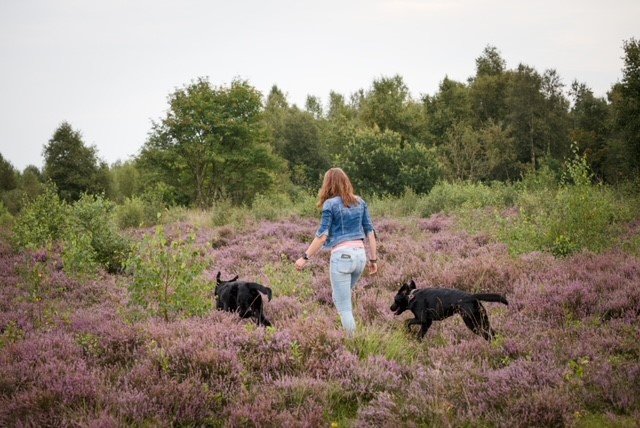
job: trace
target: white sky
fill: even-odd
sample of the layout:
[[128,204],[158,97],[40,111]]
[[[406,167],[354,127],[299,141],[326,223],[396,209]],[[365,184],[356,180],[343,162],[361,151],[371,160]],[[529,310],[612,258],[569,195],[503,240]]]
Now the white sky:
[[475,73],[475,60],[487,45],[496,46],[510,70],[524,62],[541,73],[550,68],[556,69],[567,88],[574,79],[587,84],[597,96],[603,96],[622,76],[623,41],[640,37],[640,0],[328,0],[312,2],[289,0],[0,0],[0,154],[21,171],[28,165],[43,166],[42,150],[63,120],[82,134],[84,144],[97,147],[99,157],[110,164],[136,156],[147,137],[152,122],[165,117],[168,95],[203,76],[215,86],[228,86],[234,78],[245,79],[265,96],[275,84],[288,96],[289,103],[303,107],[307,95],[316,95],[326,104],[331,90],[347,96],[360,89],[369,90],[375,79],[400,75],[415,98],[425,94],[434,95],[444,77],[464,82]]

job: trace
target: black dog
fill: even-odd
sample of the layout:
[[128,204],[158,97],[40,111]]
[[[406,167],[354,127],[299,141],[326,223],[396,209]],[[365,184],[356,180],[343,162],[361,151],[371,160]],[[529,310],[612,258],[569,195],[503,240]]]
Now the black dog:
[[420,324],[421,328],[418,338],[422,339],[433,322],[445,319],[457,313],[461,315],[466,326],[472,331],[490,341],[495,333],[491,326],[485,309],[479,301],[496,302],[508,305],[506,298],[502,295],[493,293],[479,294],[471,294],[461,290],[446,288],[437,288],[417,289],[414,280],[408,283],[403,284],[397,293],[390,309],[398,315],[409,309],[415,318],[407,321],[407,326],[409,330],[411,325]]
[[218,309],[230,312],[238,312],[242,318],[254,318],[258,325],[271,326],[271,324],[264,316],[262,297],[260,293],[266,294],[270,302],[272,295],[272,290],[260,284],[252,282],[238,281],[238,275],[227,281],[223,281],[220,277],[221,273],[219,271],[216,277],[216,284],[215,293],[217,301],[216,307]]

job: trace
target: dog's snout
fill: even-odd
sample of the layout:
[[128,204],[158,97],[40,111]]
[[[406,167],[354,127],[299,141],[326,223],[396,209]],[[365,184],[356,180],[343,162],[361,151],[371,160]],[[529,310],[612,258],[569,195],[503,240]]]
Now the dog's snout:
[[398,306],[396,303],[393,303],[390,308],[391,311],[393,311],[397,310]]

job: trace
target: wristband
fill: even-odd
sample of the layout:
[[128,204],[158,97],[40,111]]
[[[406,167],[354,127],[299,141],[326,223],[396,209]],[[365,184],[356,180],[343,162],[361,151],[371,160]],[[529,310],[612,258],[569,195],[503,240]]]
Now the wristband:
[[369,259],[369,262],[372,263],[376,263],[377,261],[377,259]]
[[302,259],[305,260],[309,260],[309,258],[306,252],[304,253],[303,254]]

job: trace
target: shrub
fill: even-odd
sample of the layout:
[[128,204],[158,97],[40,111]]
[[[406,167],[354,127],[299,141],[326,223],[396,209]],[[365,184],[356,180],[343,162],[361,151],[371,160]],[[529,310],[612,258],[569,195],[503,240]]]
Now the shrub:
[[257,194],[254,199],[251,210],[252,214],[256,220],[269,220],[274,221],[280,218],[288,217],[288,216],[292,211],[292,204],[288,197],[284,194],[272,194],[269,196],[261,194]]
[[54,184],[49,184],[45,186],[43,193],[38,196],[32,201],[24,201],[24,208],[17,218],[14,228],[14,243],[19,249],[36,248],[46,247],[61,239],[65,226],[67,211],[67,204],[59,198],[56,188]]
[[[114,215],[115,205],[101,196],[93,196],[85,194],[71,207],[67,230],[64,237],[65,245],[65,259],[85,260],[88,266],[95,264],[102,266],[110,273],[121,271],[129,250],[129,243],[118,233]],[[76,270],[79,266],[65,264],[69,269]]]
[[133,197],[125,199],[125,202],[116,209],[116,223],[120,229],[134,228],[146,226],[150,226],[153,224],[145,224],[145,214],[144,203],[139,197]]
[[13,217],[9,211],[7,209],[2,201],[0,199],[0,227],[11,225],[13,221]]
[[141,306],[153,314],[162,316],[166,321],[180,313],[187,315],[201,315],[207,312],[211,307],[210,295],[212,289],[204,279],[202,274],[206,266],[195,246],[195,235],[191,235],[186,242],[168,239],[165,234],[163,226],[157,226],[154,234],[145,238],[137,244],[126,262],[127,269],[134,275],[129,288],[132,303]]

